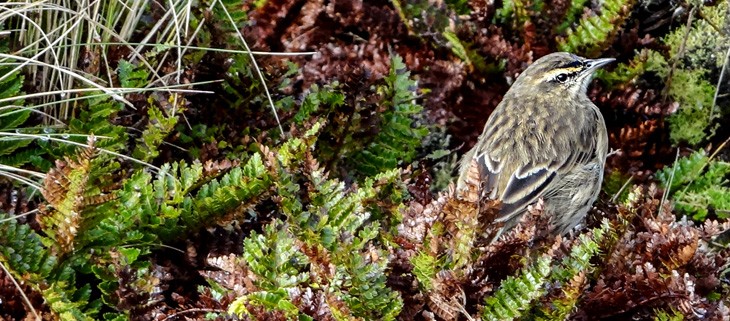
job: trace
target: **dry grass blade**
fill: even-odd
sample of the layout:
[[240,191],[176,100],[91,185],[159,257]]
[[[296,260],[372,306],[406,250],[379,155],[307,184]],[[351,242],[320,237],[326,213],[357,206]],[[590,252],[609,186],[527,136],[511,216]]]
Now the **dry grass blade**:
[[133,104],[118,94],[116,92],[87,79],[87,78],[77,73],[58,66],[48,64],[44,62],[32,59],[19,56],[4,54],[0,53],[0,58],[11,59],[15,59],[23,61],[27,63],[32,63],[43,66],[48,67],[70,76],[74,79],[87,84],[109,95],[115,100],[120,101],[131,108],[135,108]]
[[612,197],[611,196],[610,202],[613,203],[617,200],[618,196],[619,197],[634,178],[634,177],[632,174],[626,181]]
[[20,285],[10,273],[8,269],[5,266],[1,260],[0,263],[0,267],[16,287],[21,296],[23,301],[31,312],[37,321],[41,321],[42,319],[31,303],[27,296],[23,291]]
[[715,91],[712,104],[710,107],[710,111],[709,120],[711,121],[714,115],[714,111],[717,104],[717,100],[721,89],[722,83],[723,78],[724,80],[725,70],[727,69],[730,58],[730,45],[726,52],[721,70],[717,83],[715,87]]
[[254,69],[263,87],[271,109],[273,114],[275,118],[280,131],[283,137],[285,133],[282,126],[274,103],[262,72],[259,67],[257,62],[240,30],[237,28],[235,23],[229,12],[225,6],[221,1],[215,0],[213,4],[219,4],[232,26],[235,30],[240,40],[249,54],[249,58],[251,59]]
[[[672,183],[674,179],[674,175],[676,170],[676,166],[672,168],[672,172],[667,186],[667,189],[663,194],[660,202],[659,209],[662,209],[664,204],[668,198],[671,191],[670,191]],[[676,164],[679,158],[679,149],[677,149],[675,158],[674,163],[675,164]]]
[[[57,142],[64,143],[85,148],[89,145],[68,140],[67,140],[50,137],[50,135],[40,135],[24,134],[16,133],[0,132],[0,136],[20,137],[34,139],[44,139]],[[156,171],[160,173],[161,169],[151,164],[126,155],[114,152],[109,150],[103,149],[99,149],[99,151],[117,157],[139,164],[143,165]]]
[[29,211],[3,219],[0,220],[0,223],[12,220],[32,214],[36,213],[40,210],[37,209],[36,209]]

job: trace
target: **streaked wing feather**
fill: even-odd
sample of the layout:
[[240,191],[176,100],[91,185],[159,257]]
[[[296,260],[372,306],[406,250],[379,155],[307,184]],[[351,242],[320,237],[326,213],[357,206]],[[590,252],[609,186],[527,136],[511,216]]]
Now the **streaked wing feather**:
[[[535,202],[541,196],[545,193],[557,175],[555,168],[543,167],[539,168],[523,169],[525,165],[509,175],[509,180],[506,184],[500,198],[503,203],[501,211],[497,221],[507,221],[523,210],[530,204]],[[519,172],[530,172],[526,175],[518,175]]]
[[543,197],[550,193],[554,182],[565,173],[571,170],[577,165],[587,163],[591,158],[587,155],[592,155],[595,151],[595,146],[584,146],[590,149],[588,150],[577,148],[563,158],[549,163],[534,164],[530,163],[519,166],[507,166],[516,160],[509,159],[498,161],[486,151],[479,153],[477,157],[485,192],[489,193],[491,198],[498,198],[503,201],[499,217],[495,219],[500,222],[508,221],[521,212],[530,204],[536,202],[539,197]]
[[534,197],[534,194],[540,194],[547,186],[555,176],[555,171],[543,167],[530,174],[520,177],[517,173],[519,170],[512,174],[502,194],[502,200],[506,203],[516,203],[523,199]]
[[477,155],[477,162],[479,166],[480,179],[482,183],[482,195],[494,199],[497,197],[497,191],[500,172],[503,167],[501,163],[489,157],[485,154]]

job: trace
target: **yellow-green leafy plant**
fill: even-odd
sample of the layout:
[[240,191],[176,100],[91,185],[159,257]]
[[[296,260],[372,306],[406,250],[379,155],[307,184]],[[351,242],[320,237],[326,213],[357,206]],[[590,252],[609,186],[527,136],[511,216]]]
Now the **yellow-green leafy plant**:
[[728,179],[730,172],[730,163],[720,160],[711,158],[703,151],[698,151],[680,159],[672,165],[657,172],[656,177],[662,184],[677,209],[680,213],[689,215],[696,220],[704,221],[710,214],[722,218],[730,217],[730,185]]
[[694,3],[690,13],[703,12],[697,17],[691,16],[691,25],[681,26],[665,37],[664,41],[670,47],[669,54],[670,69],[665,69],[664,78],[667,79],[668,95],[675,101],[679,103],[678,111],[668,119],[671,141],[676,144],[685,143],[692,145],[697,145],[712,137],[720,124],[718,120],[728,114],[728,106],[718,106],[718,91],[717,84],[722,86],[723,82],[709,77],[717,70],[722,71],[728,64],[726,52],[728,48],[729,38],[727,34],[715,28],[728,25],[727,16],[728,4],[725,0],[714,6],[705,6]]

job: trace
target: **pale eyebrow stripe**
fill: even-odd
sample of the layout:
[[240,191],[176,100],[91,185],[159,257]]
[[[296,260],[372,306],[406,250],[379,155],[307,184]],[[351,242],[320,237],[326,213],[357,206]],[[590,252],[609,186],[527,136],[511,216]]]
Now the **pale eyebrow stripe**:
[[582,67],[571,67],[567,68],[560,68],[556,69],[546,72],[544,76],[540,79],[543,81],[554,78],[557,74],[563,73],[567,73],[572,76],[573,75],[577,73],[583,69]]

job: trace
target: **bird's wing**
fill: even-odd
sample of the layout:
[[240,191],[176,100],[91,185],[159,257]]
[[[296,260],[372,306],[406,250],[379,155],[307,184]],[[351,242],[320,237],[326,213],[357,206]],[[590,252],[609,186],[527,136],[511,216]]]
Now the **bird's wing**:
[[508,158],[503,160],[495,157],[486,152],[475,156],[480,167],[480,173],[485,192],[492,198],[502,200],[502,207],[496,221],[501,222],[508,221],[545,193],[549,185],[553,182],[557,175],[557,167],[531,164],[515,164]]
[[[497,222],[507,222],[523,211],[530,204],[536,202],[538,198],[548,196],[556,189],[561,176],[579,166],[590,161],[595,152],[596,142],[590,139],[570,146],[567,153],[548,152],[544,153],[519,153],[514,149],[524,149],[524,146],[515,145],[510,148],[498,147],[492,144],[501,144],[506,143],[488,139],[477,150],[474,156],[479,168],[485,192],[492,198],[500,199],[503,203]],[[556,148],[554,144],[545,143],[540,146],[533,146],[532,150]],[[557,156],[550,160],[546,159],[540,159],[540,154]],[[585,137],[593,137],[593,135],[586,135]]]

